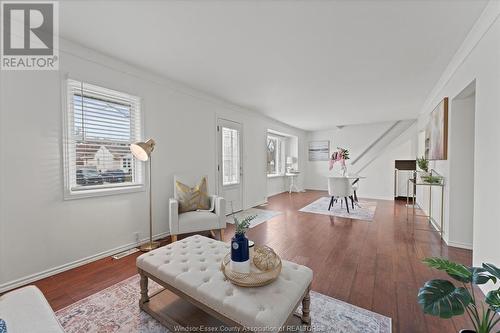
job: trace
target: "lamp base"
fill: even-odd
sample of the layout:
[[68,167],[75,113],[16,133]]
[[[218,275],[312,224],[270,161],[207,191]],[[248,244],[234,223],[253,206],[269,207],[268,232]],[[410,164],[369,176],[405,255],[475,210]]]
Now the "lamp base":
[[140,247],[140,251],[144,252],[148,252],[157,248],[160,246],[160,243],[155,241],[151,242],[149,242],[145,244]]

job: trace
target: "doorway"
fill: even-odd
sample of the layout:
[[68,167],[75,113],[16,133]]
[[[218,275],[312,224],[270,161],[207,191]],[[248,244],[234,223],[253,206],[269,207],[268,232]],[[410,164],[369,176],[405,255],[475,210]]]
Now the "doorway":
[[449,245],[472,249],[473,239],[474,195],[474,165],[475,135],[475,121],[476,87],[474,80],[456,96],[452,100],[449,116],[449,141],[449,239]]
[[226,199],[226,215],[243,210],[243,182],[242,153],[242,125],[237,122],[219,118],[217,122],[217,136],[218,158],[217,172],[218,174],[218,194]]

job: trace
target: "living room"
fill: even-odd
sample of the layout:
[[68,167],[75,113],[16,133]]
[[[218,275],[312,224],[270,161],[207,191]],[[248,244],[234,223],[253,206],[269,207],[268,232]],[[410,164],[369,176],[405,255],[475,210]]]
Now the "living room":
[[[0,332],[172,332],[181,327],[192,331],[241,329],[278,331],[282,329],[324,332],[458,332],[463,329],[479,332],[498,332],[500,257],[496,247],[500,229],[494,173],[499,169],[498,128],[500,76],[500,1],[210,1],[2,1],[0,98]],[[431,293],[431,287],[447,289],[451,284],[431,285],[437,280],[451,280],[456,287],[444,294]],[[478,286],[459,289],[464,281]]]

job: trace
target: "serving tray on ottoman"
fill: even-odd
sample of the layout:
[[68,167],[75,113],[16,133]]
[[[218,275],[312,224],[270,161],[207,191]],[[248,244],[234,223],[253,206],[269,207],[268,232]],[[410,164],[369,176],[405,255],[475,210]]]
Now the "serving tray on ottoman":
[[[307,267],[283,260],[281,275],[273,282],[265,286],[253,288],[239,287],[228,281],[220,270],[221,262],[230,249],[228,244],[199,235],[195,235],[144,254],[137,258],[137,265],[141,280],[141,297],[139,303],[141,308],[174,332],[184,329],[191,331],[212,329],[216,331],[227,331],[227,327],[243,329],[248,331],[271,332],[290,329],[296,332],[298,325],[310,323],[309,306],[310,300],[309,293],[313,272]],[[152,295],[148,294],[148,279],[152,280],[166,288]],[[294,313],[301,302],[303,311],[299,316],[301,320],[294,320]]]

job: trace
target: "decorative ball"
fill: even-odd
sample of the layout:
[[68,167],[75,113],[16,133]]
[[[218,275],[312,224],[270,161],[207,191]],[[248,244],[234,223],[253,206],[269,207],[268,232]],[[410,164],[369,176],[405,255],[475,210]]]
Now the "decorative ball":
[[255,252],[253,262],[256,267],[262,271],[266,271],[274,269],[276,267],[278,260],[278,255],[274,252],[272,248],[265,246],[259,246],[254,250]]

